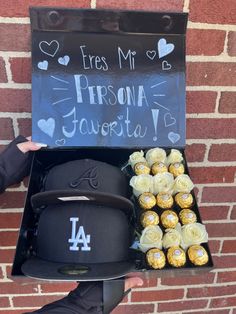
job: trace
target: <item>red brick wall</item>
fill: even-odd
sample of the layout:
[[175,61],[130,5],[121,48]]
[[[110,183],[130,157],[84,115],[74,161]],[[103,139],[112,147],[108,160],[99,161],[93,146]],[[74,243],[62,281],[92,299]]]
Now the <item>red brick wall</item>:
[[[213,272],[197,277],[167,278],[147,281],[144,288],[134,290],[125,301],[113,313],[183,313],[236,314],[236,190],[235,181],[236,159],[236,28],[236,6],[234,0],[109,0],[70,0],[66,1],[58,0],[2,0],[0,7],[0,150],[19,134],[30,135],[31,104],[30,85],[30,28],[28,14],[28,5],[64,5],[76,7],[158,10],[189,11],[187,40],[187,156],[193,181],[197,184],[198,200],[201,210],[202,217],[207,226],[210,237],[210,245],[216,266]],[[5,194],[0,196],[0,313],[19,314],[61,297],[75,285],[67,284],[29,283],[24,285],[10,280],[8,276],[14,252],[26,188],[26,183],[9,189]]]

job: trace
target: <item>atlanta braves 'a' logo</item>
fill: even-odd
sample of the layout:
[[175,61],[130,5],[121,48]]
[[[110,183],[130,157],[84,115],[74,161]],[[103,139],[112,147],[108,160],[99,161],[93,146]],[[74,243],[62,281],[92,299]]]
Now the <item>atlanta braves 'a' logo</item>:
[[99,184],[98,180],[97,167],[92,167],[88,169],[81,175],[81,176],[77,178],[73,181],[69,183],[70,187],[75,188],[79,186],[83,181],[88,181],[88,183],[93,189],[97,189]]
[[68,241],[69,243],[73,243],[72,244],[69,248],[70,251],[79,251],[79,244],[83,245],[81,247],[82,252],[83,251],[90,251],[91,249],[91,247],[87,245],[90,244],[90,235],[85,235],[84,227],[83,226],[79,226],[78,230],[76,230],[76,225],[79,220],[79,218],[77,217],[71,217],[70,220],[72,222],[71,237]]

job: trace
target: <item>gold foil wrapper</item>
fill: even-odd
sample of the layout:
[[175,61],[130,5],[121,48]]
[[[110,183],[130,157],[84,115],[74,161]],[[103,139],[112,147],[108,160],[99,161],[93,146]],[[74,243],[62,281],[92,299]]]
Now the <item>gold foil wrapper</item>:
[[152,174],[155,175],[159,173],[169,172],[168,171],[168,170],[165,164],[161,162],[156,162],[152,165],[151,170]]
[[180,220],[183,225],[191,223],[195,223],[197,221],[197,217],[195,213],[192,210],[188,209],[182,209],[179,214],[179,216]]
[[158,225],[159,221],[159,217],[157,213],[155,211],[151,211],[149,210],[143,213],[142,214],[140,218],[140,221],[143,227],[146,228],[147,226],[154,225]]
[[184,170],[184,165],[181,163],[177,162],[175,163],[170,165],[169,168],[169,172],[173,174],[174,177],[176,177],[182,174],[184,174],[185,168]]
[[176,194],[175,199],[176,202],[178,206],[184,209],[184,208],[188,208],[192,206],[193,202],[193,198],[191,194],[189,193],[179,192],[181,193]]
[[140,207],[146,210],[153,208],[156,204],[156,199],[154,195],[152,193],[148,192],[145,192],[139,196],[138,200]]
[[165,209],[167,209],[172,208],[174,201],[172,195],[169,193],[162,192],[158,193],[158,194],[156,198],[157,204],[160,208]]
[[185,265],[186,261],[186,255],[183,249],[177,246],[176,246],[168,249],[167,255],[167,259],[170,265],[174,266],[175,267],[180,267]]
[[134,167],[134,171],[136,175],[145,174],[149,174],[151,170],[146,162],[139,162],[135,164]]
[[148,265],[154,269],[161,269],[165,267],[166,263],[166,259],[165,255],[162,250],[155,248],[148,250],[148,252],[146,254],[146,260]]
[[177,215],[174,211],[170,210],[165,210],[161,215],[161,222],[164,228],[175,228],[179,220],[178,221],[178,217]]
[[209,258],[207,253],[204,247],[200,245],[194,245],[190,247],[189,247],[188,251],[188,255],[189,259],[194,265],[199,266],[204,265],[208,262]]

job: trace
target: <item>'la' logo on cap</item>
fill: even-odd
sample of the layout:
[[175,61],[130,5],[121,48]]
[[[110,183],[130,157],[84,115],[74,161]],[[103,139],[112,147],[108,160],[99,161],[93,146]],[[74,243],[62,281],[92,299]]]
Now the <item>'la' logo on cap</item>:
[[83,181],[88,181],[88,184],[92,187],[90,188],[96,189],[98,188],[98,184],[99,184],[98,180],[97,167],[92,167],[88,169],[82,174],[82,175],[73,181],[69,183],[70,187],[75,188],[79,186]]
[[85,235],[84,227],[82,226],[80,226],[76,234],[76,225],[79,220],[79,218],[77,217],[71,217],[70,220],[72,222],[71,237],[68,241],[70,243],[74,243],[68,248],[72,251],[79,251],[79,244],[82,244],[81,250],[84,251],[90,251],[91,249],[91,247],[87,245],[90,243],[90,235]]

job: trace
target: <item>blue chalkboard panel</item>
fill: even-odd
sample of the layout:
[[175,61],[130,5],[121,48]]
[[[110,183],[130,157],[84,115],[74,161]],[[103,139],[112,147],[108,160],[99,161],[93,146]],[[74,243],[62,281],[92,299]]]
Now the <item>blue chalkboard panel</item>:
[[[183,147],[185,142],[185,26],[186,16],[169,16],[174,25],[170,24],[172,31],[164,26],[156,26],[153,21],[164,16],[159,13],[144,13],[135,17],[138,12],[121,12],[117,15],[111,11],[112,19],[115,23],[107,22],[101,31],[95,22],[104,21],[103,11],[97,11],[91,15],[91,10],[84,10],[81,25],[75,19],[82,10],[59,10],[53,11],[49,8],[42,10],[33,8],[31,12],[32,36],[32,133],[34,141],[45,143],[52,147],[70,146],[131,147],[151,147],[155,146],[170,147]],[[150,26],[136,29],[135,25],[142,23],[142,17],[149,18]],[[109,17],[109,11],[105,11],[105,16]],[[117,23],[116,16],[122,17]],[[45,16],[49,16],[49,21],[45,20]],[[130,22],[125,25],[125,19]],[[65,19],[60,23],[60,18]],[[121,31],[122,25],[125,30]]]

